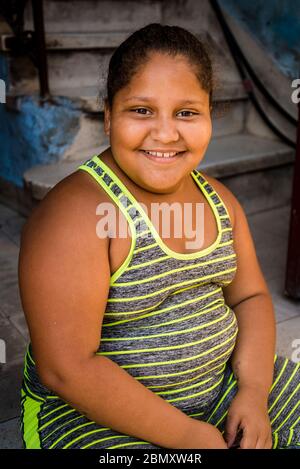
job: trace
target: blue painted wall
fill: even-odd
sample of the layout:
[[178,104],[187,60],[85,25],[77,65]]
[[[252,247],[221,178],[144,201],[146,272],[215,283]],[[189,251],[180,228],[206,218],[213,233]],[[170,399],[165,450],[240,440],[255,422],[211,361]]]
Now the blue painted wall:
[[[42,107],[34,96],[21,98],[19,111],[12,111],[4,104],[0,103],[0,176],[18,186],[23,187],[22,175],[29,168],[38,164],[54,163],[74,139],[79,128],[80,113],[67,98],[55,98],[56,105],[46,104]],[[7,93],[9,88],[6,57],[0,55],[0,78],[5,80]]]
[[300,77],[300,0],[274,0],[270,1],[262,0],[219,0],[222,7],[240,22],[261,42],[264,47],[272,56],[278,64],[279,68],[288,76],[292,78],[296,78]]

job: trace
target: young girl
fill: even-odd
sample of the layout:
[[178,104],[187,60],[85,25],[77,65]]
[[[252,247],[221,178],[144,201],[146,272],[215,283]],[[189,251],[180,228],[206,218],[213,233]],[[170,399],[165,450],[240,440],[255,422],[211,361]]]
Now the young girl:
[[[110,139],[110,146],[100,155],[91,157],[74,172],[54,187],[34,211],[23,229],[19,262],[19,281],[21,298],[31,337],[26,356],[21,396],[22,420],[21,429],[25,448],[179,448],[300,448],[300,365],[275,354],[275,324],[272,300],[259,266],[245,214],[239,202],[223,184],[196,169],[203,158],[211,138],[212,80],[211,62],[201,42],[188,31],[176,26],[150,24],[134,33],[116,49],[110,60],[105,105],[105,130]],[[192,249],[185,234],[175,237],[175,229],[188,222],[179,222],[180,210],[185,204],[192,208],[192,229],[196,228],[196,239],[204,228],[204,241]],[[177,207],[169,236],[164,236],[149,214],[153,204]],[[97,208],[112,206],[116,212],[116,226],[99,236]],[[118,233],[122,222],[127,226],[127,237]],[[203,218],[197,216],[199,206],[203,207]]]

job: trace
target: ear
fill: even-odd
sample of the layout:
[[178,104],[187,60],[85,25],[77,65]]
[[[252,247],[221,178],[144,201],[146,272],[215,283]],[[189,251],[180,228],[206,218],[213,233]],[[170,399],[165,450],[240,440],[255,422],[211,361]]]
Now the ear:
[[111,112],[108,104],[107,99],[105,99],[104,104],[104,130],[106,135],[109,135],[110,133],[110,128]]

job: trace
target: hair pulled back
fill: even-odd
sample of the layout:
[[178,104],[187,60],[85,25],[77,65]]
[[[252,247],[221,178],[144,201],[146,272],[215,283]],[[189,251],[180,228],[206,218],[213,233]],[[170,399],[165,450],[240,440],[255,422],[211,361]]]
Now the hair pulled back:
[[119,46],[114,52],[110,58],[106,86],[107,95],[104,100],[111,110],[114,97],[118,91],[129,84],[133,76],[138,72],[139,68],[146,64],[150,57],[151,53],[164,53],[174,57],[178,55],[184,56],[192,68],[201,86],[209,95],[209,104],[212,105],[213,81],[212,63],[205,46],[195,35],[182,27],[176,26],[163,25],[159,23],[151,23],[133,33],[124,41]]

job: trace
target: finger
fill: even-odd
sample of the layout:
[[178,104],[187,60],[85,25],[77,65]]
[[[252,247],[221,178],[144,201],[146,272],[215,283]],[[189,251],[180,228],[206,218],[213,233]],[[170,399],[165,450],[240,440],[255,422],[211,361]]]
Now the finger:
[[265,449],[271,449],[273,448],[273,444],[272,435],[271,432],[266,440],[265,445]]
[[269,430],[269,431],[259,438],[256,447],[256,449],[272,449],[273,443],[271,430]]
[[247,428],[249,429],[244,429],[243,436],[240,443],[240,448],[243,449],[255,449],[258,439],[258,433],[253,429],[254,430]]
[[226,422],[225,429],[224,438],[227,443],[227,446],[230,447],[234,441],[235,440],[240,421],[240,419],[236,416],[234,416],[228,415]]
[[262,436],[260,436],[257,440],[257,442],[255,448],[256,449],[268,449],[268,443],[269,439]]

